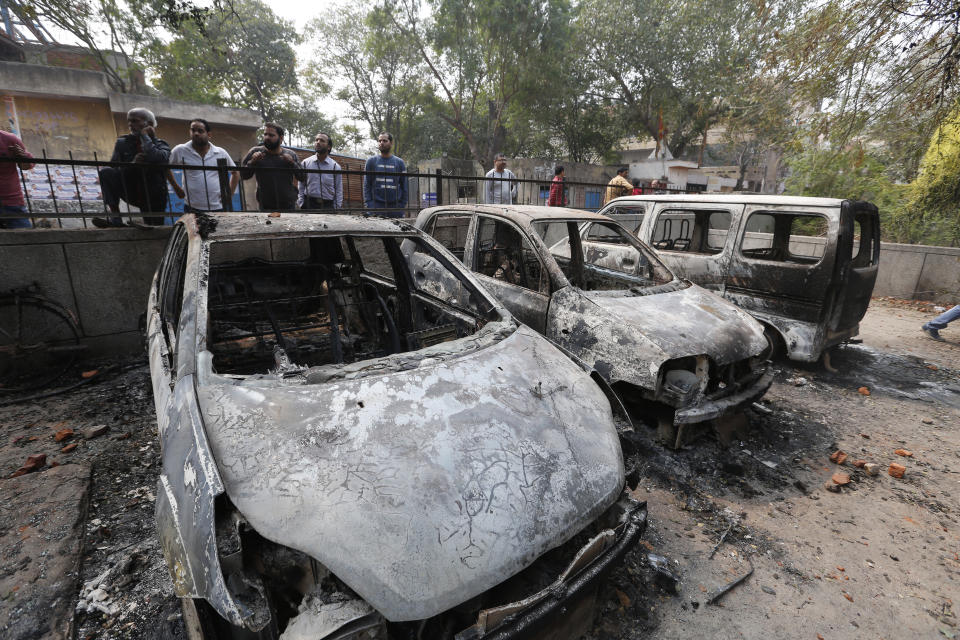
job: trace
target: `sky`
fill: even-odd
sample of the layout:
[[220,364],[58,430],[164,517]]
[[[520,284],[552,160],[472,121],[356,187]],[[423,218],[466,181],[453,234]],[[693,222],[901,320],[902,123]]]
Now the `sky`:
[[[263,0],[280,17],[293,22],[296,29],[300,32],[309,21],[325,13],[328,8],[338,6],[342,1],[338,3],[333,0]],[[361,131],[365,130],[365,126],[352,120],[349,116],[349,108],[345,103],[331,98],[325,99],[321,97],[318,101],[320,108],[326,111],[326,115],[334,117],[343,122],[351,122],[357,125]],[[298,58],[301,62],[310,58],[309,45],[301,44],[296,50]]]

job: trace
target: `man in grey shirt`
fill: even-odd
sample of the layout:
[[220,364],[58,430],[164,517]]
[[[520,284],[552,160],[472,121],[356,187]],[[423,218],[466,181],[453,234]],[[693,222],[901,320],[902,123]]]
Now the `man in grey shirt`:
[[506,168],[507,161],[505,156],[501,153],[496,156],[494,169],[490,170],[486,175],[485,188],[485,202],[489,204],[511,204],[516,200],[517,190],[516,177],[513,172]]
[[[306,172],[306,180],[299,182],[298,206],[302,209],[309,210],[338,209],[342,208],[343,200],[342,175],[338,173],[314,173]],[[332,140],[329,134],[320,131],[315,137],[315,148],[316,154],[305,159],[302,164],[304,169],[311,170],[341,171],[340,165],[328,156],[332,148]]]

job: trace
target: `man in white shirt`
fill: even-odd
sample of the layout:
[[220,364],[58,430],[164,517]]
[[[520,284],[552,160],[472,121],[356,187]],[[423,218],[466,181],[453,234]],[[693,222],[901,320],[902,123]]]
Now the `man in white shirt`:
[[485,202],[489,204],[511,204],[515,201],[517,194],[516,176],[506,167],[507,161],[505,156],[501,153],[496,156],[494,169],[490,170],[486,175],[485,188]]
[[[218,212],[224,210],[221,195],[221,186],[217,169],[219,159],[224,159],[227,167],[234,167],[235,163],[225,150],[212,144],[209,139],[211,127],[205,119],[195,118],[190,122],[191,142],[176,145],[171,152],[169,161],[170,165],[194,165],[211,166],[212,170],[183,169],[184,185],[178,184],[171,170],[167,170],[167,179],[176,194],[185,200],[184,213]],[[231,197],[239,181],[239,173],[232,170],[229,186],[229,196]]]
[[331,171],[341,171],[340,165],[328,156],[332,148],[332,140],[329,134],[321,132],[315,136],[315,154],[307,158],[302,162],[302,166],[306,173],[306,180],[299,182],[298,188],[299,192],[297,203],[300,209],[309,210],[342,209],[343,201],[342,175],[338,173],[312,173],[316,170]]

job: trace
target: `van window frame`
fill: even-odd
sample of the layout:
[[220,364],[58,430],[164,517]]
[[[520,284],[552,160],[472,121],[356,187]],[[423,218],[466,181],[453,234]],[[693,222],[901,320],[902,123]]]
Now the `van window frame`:
[[[764,209],[757,209],[746,211],[742,214],[741,230],[738,235],[735,252],[742,261],[768,264],[773,264],[802,269],[811,269],[819,267],[827,256],[827,250],[830,244],[831,233],[830,228],[831,218],[823,213],[811,211]],[[757,214],[768,215],[774,218],[789,216],[794,218],[799,216],[810,217],[820,217],[826,224],[826,233],[823,253],[817,257],[817,261],[804,263],[785,260],[776,260],[753,257],[743,253],[743,245],[750,219]],[[788,235],[787,244],[787,251],[789,255],[798,258],[811,257],[789,253],[789,237]]]
[[[738,216],[742,216],[742,205],[739,210],[722,204],[694,202],[659,202],[659,206],[645,214],[641,229],[645,226],[649,230],[644,235],[648,236],[647,244],[658,253],[662,252],[678,256],[696,256],[707,258],[717,259],[726,254],[731,232],[736,229]],[[671,213],[693,213],[695,217],[706,214],[708,225],[710,217],[715,213],[726,213],[730,219],[723,244],[717,251],[713,252],[682,250],[659,248],[655,245],[657,241],[655,237],[657,226],[663,215]],[[709,238],[709,226],[706,226],[707,232]]]

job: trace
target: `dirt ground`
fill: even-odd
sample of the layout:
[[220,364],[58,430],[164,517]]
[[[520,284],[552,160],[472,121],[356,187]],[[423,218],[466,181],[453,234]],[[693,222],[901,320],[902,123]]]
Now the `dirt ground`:
[[[780,361],[776,381],[759,408],[748,411],[746,429],[725,448],[708,436],[677,452],[653,444],[650,432],[638,428],[636,440],[641,480],[635,493],[649,504],[649,525],[644,542],[610,578],[603,592],[590,640],[638,638],[960,638],[954,604],[960,595],[960,420],[960,330],[945,330],[946,343],[929,340],[918,329],[933,313],[899,301],[875,300],[861,326],[862,344],[844,346],[832,361],[837,373]],[[79,574],[56,582],[74,601],[76,638],[182,638],[184,627],[152,526],[159,453],[147,368],[100,365],[102,378],[62,396],[0,407],[0,477],[6,478],[32,453],[48,453],[48,462],[87,464],[92,468],[92,485],[74,534],[83,537]],[[0,621],[0,637],[59,637],[25,604],[18,584],[0,595],[0,619],[20,620],[18,636],[9,636]],[[0,549],[0,568],[25,551],[24,531],[10,522],[0,522],[0,532],[17,543]],[[713,604],[706,603],[716,590],[753,569],[751,575]],[[676,586],[647,559],[648,552],[658,555],[679,581]],[[823,488],[838,471],[851,478],[836,494]],[[881,472],[875,477],[851,464],[858,459],[878,464]],[[891,461],[907,467],[903,480],[886,474]],[[78,435],[55,443],[54,432],[71,427]],[[104,434],[88,439],[79,434],[101,425],[109,427]],[[829,460],[838,448],[850,456],[842,467]],[[17,578],[7,566],[0,571],[0,586]],[[8,490],[0,479],[0,507]],[[70,441],[79,445],[68,453],[61,450]],[[894,453],[898,448],[913,453],[907,458]]]

